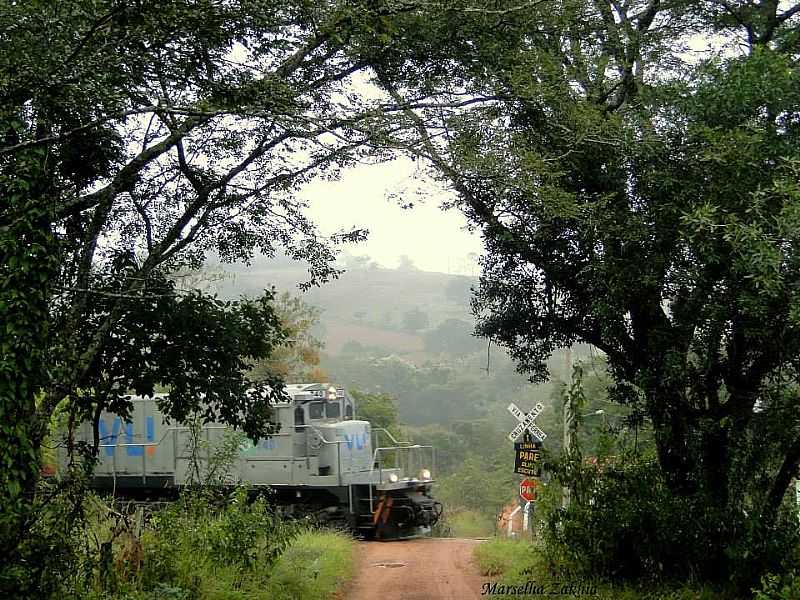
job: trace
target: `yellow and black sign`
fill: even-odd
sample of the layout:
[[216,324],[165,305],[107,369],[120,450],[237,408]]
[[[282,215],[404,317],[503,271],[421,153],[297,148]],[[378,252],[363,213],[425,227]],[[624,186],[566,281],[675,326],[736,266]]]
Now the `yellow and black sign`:
[[514,472],[522,475],[538,477],[541,476],[541,449],[542,443],[534,439],[530,434],[526,432],[523,441],[515,443],[515,465]]

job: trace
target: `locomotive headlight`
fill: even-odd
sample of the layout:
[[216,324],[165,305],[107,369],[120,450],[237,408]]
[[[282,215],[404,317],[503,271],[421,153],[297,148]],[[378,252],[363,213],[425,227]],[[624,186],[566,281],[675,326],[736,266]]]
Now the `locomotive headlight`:
[[391,473],[389,476],[389,480],[391,483],[395,483],[399,481],[399,478],[397,474],[395,473]]
[[334,386],[330,386],[327,390],[327,399],[330,401],[335,401],[337,398],[337,391],[335,387]]
[[430,470],[426,469],[422,469],[420,472],[419,477],[422,480],[430,480],[431,478],[431,474]]

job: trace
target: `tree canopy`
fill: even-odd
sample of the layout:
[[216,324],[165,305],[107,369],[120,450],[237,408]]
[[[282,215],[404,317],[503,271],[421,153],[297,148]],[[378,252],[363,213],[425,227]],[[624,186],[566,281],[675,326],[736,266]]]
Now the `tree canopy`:
[[737,516],[713,536],[716,554],[742,531],[738,519],[747,513],[769,532],[800,459],[798,372],[800,365],[800,84],[798,67],[800,6],[796,3],[613,1],[572,0],[565,2],[495,3],[490,7],[461,2],[439,3],[426,15],[418,13],[395,32],[395,46],[373,51],[377,83],[401,109],[398,120],[405,129],[392,137],[392,144],[426,160],[460,196],[456,203],[483,234],[487,251],[474,307],[479,318],[478,333],[507,347],[521,368],[538,381],[547,378],[545,361],[556,348],[588,342],[606,353],[617,400],[631,405],[654,422],[659,462],[674,494],[702,498],[698,510]]
[[250,372],[251,377],[257,381],[278,377],[287,382],[302,382],[325,381],[329,379],[320,366],[320,354],[325,344],[314,335],[312,330],[319,322],[320,309],[306,303],[302,299],[287,292],[284,292],[278,296],[274,306],[278,318],[286,334],[286,340],[272,352],[270,357],[256,362]]
[[[335,177],[341,167],[379,152],[369,144],[376,103],[351,93],[352,82],[367,63],[347,51],[357,37],[378,28],[395,13],[391,8],[344,3],[244,0],[230,2],[78,0],[71,2],[24,0],[0,5],[0,310],[4,319],[0,334],[0,472],[0,536],[4,547],[15,547],[37,476],[39,447],[56,406],[66,401],[76,418],[109,405],[126,412],[117,395],[126,385],[142,392],[157,384],[172,388],[167,413],[180,418],[188,408],[177,396],[198,407],[201,392],[210,400],[207,414],[246,428],[252,436],[268,426],[265,400],[234,400],[244,382],[242,357],[265,358],[283,338],[267,297],[260,301],[224,304],[168,283],[171,272],[200,266],[205,252],[214,251],[224,260],[248,260],[257,251],[271,257],[278,250],[308,263],[312,285],[338,275],[333,263],[336,243],[363,239],[364,231],[349,229],[325,238],[308,220],[294,190],[313,176]],[[277,380],[272,381],[268,397],[281,393]]]

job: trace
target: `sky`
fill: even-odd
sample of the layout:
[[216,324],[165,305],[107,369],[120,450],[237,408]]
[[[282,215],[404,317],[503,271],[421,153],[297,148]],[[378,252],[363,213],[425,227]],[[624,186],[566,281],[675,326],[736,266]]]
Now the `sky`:
[[[406,254],[420,270],[467,275],[478,275],[476,258],[482,251],[480,235],[466,231],[466,219],[455,209],[444,211],[439,206],[441,202],[452,198],[451,193],[431,179],[408,158],[398,158],[392,162],[376,165],[358,165],[344,172],[338,181],[314,180],[304,187],[300,195],[311,203],[307,213],[325,235],[354,226],[368,229],[370,233],[366,242],[345,247],[353,255],[366,255],[387,269],[397,267],[401,256]],[[391,198],[392,194],[401,196],[404,202],[413,202],[413,209],[400,208],[400,200]]]

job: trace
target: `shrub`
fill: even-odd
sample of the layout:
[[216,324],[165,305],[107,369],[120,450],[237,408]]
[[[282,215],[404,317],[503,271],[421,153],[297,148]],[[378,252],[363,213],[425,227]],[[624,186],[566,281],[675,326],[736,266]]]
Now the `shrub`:
[[151,521],[151,529],[144,538],[145,558],[140,582],[143,590],[152,589],[161,582],[168,581],[201,597],[217,597],[220,589],[263,591],[272,565],[288,545],[292,539],[307,528],[303,522],[289,522],[281,520],[261,496],[250,502],[248,489],[240,486],[220,505],[213,495],[200,490],[184,494],[179,501],[156,514]]
[[797,600],[800,596],[800,576],[794,570],[784,575],[766,574],[761,579],[761,584],[759,588],[753,590],[754,594],[754,600]]
[[749,586],[765,569],[780,570],[784,561],[798,545],[796,518],[784,518],[770,531],[764,530],[757,515],[736,508],[714,509],[712,503],[700,496],[679,497],[670,492],[655,461],[628,461],[602,472],[593,467],[574,470],[570,473],[573,490],[572,501],[567,509],[555,507],[546,514],[544,532],[549,559],[554,564],[563,563],[576,570],[615,579],[700,577],[707,580],[730,581]]

